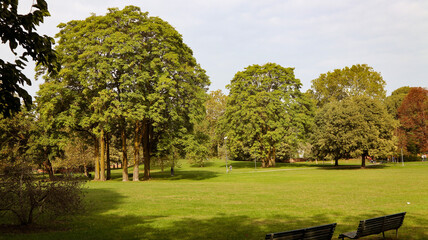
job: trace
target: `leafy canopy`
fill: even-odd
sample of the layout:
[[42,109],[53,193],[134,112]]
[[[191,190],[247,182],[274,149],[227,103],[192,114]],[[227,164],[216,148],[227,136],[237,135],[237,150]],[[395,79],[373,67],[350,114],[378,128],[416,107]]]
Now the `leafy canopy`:
[[315,118],[314,141],[313,145],[318,157],[323,158],[327,157],[336,160],[336,165],[338,160],[342,158],[347,158],[360,156],[364,154],[369,154],[373,156],[386,156],[394,151],[394,141],[393,132],[397,124],[391,115],[387,113],[385,106],[378,100],[365,96],[355,96],[339,101],[332,101],[319,110]]
[[309,101],[300,91],[301,84],[299,80],[295,78],[293,68],[285,68],[277,64],[272,63],[268,63],[264,65],[252,65],[248,67],[243,71],[236,74],[227,88],[231,90],[227,100],[227,105],[224,120],[226,126],[227,144],[233,158],[242,159],[248,158],[253,159],[262,159],[264,166],[274,166],[276,150],[284,144],[289,145],[296,145],[299,139],[303,139],[308,129],[311,122],[312,106]]
[[[37,3],[32,6],[35,10],[25,15],[18,14],[18,0],[0,0],[0,37],[3,44],[8,43],[11,51],[16,57],[15,63],[11,63],[0,59],[0,114],[9,118],[12,114],[21,110],[21,103],[20,101],[21,97],[29,111],[32,101],[31,97],[22,86],[26,84],[31,85],[31,80],[21,72],[25,67],[29,57],[38,64],[45,65],[49,72],[55,72],[59,67],[57,62],[56,55],[52,48],[54,42],[53,38],[46,36],[41,36],[35,32],[37,26],[41,23],[43,23],[44,17],[49,16],[48,7],[45,0],[37,0]],[[18,45],[24,49],[21,55],[17,51]]]
[[386,92],[384,88],[386,84],[381,75],[381,74],[373,70],[373,68],[365,64],[358,64],[350,67],[346,67],[342,69],[336,69],[333,71],[322,74],[317,78],[312,81],[311,91],[317,102],[317,106],[321,107],[327,103],[334,100],[341,100],[351,96],[359,96],[361,95],[384,100]]
[[398,109],[398,117],[401,124],[399,131],[400,141],[405,146],[407,151],[411,153],[415,154],[423,152],[428,152],[428,90],[424,88],[418,87],[410,88],[409,92],[402,102],[401,106]]

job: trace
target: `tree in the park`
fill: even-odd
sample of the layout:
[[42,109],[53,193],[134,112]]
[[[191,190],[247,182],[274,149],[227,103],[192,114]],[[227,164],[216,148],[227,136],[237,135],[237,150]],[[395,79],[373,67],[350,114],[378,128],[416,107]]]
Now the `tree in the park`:
[[[0,115],[8,117],[21,110],[21,99],[22,99],[28,111],[32,103],[31,97],[23,87],[24,84],[31,85],[31,80],[21,72],[24,69],[29,57],[38,64],[45,65],[49,72],[55,72],[58,68],[56,55],[52,48],[54,41],[51,37],[39,35],[36,31],[36,26],[43,22],[44,18],[49,15],[47,4],[45,0],[37,0],[37,3],[32,6],[33,11],[24,15],[18,13],[18,0],[0,0],[0,36],[2,44],[8,44],[12,52],[16,57],[15,63],[13,63],[0,59]],[[22,54],[17,51],[18,45],[23,48]]]
[[[89,132],[94,139],[95,159],[95,180],[105,180],[105,155],[108,135],[117,134],[117,138],[122,140],[123,164],[123,181],[128,179],[127,164],[127,140],[133,140],[134,156],[133,181],[139,181],[140,152],[142,151],[144,163],[144,179],[150,179],[150,159],[157,147],[157,143],[162,139],[168,138],[183,137],[192,130],[193,122],[190,120],[204,113],[203,103],[209,81],[204,71],[197,63],[190,48],[184,43],[180,34],[168,23],[157,17],[149,17],[147,12],[143,12],[137,7],[129,6],[121,10],[114,8],[109,10],[105,16],[91,16],[84,20],[70,22],[60,25],[59,41],[56,48],[62,67],[58,75],[46,78],[46,84],[53,84],[52,89],[59,88],[48,93],[60,95],[65,94],[64,98],[69,100],[68,106],[62,112],[71,117],[64,120],[71,129]],[[58,100],[50,101],[46,98],[47,103],[56,105],[61,104]],[[127,133],[132,132],[132,137]]]
[[33,111],[28,111],[24,108],[19,112],[8,118],[0,117],[0,166],[5,166],[24,163],[27,164],[35,164],[44,167],[51,180],[54,180],[54,174],[51,162],[52,159],[62,154],[59,147],[62,138],[59,138],[54,140],[46,137],[43,123],[35,115]]
[[315,125],[313,137],[313,148],[316,154],[320,158],[329,158],[335,160],[335,165],[338,166],[338,160],[342,158],[348,158],[360,156],[362,159],[361,167],[365,167],[365,160],[367,156],[381,157],[385,157],[393,153],[395,144],[394,131],[398,123],[393,118],[387,111],[385,107],[380,100],[375,99],[365,96],[355,96],[339,101],[335,100],[327,104],[318,110],[315,120]]
[[406,97],[410,90],[410,87],[406,86],[397,89],[392,92],[390,96],[389,96],[385,99],[385,103],[387,107],[388,112],[392,115],[397,119],[398,119],[398,110],[402,103],[405,97]]
[[241,72],[236,73],[230,84],[227,87],[230,91],[227,101],[227,105],[225,115],[223,121],[226,126],[227,146],[231,156],[236,159],[243,160],[257,159],[262,161],[262,167],[268,167],[275,166],[276,151],[284,144],[288,146],[296,146],[300,140],[304,138],[312,121],[312,104],[300,90],[301,84],[299,80],[294,77],[294,68],[285,68],[277,64],[272,63],[268,63],[264,65],[251,65]]
[[211,155],[215,156],[219,156],[219,150],[221,145],[223,145],[224,134],[221,127],[221,118],[223,117],[226,110],[226,106],[227,96],[221,90],[217,90],[209,93],[207,101],[205,102],[206,114],[203,126],[205,132],[210,138],[210,149]]
[[412,154],[417,154],[423,152],[428,152],[428,90],[424,88],[418,87],[412,87],[409,92],[402,102],[401,106],[398,109],[398,117],[401,125],[398,131],[400,140],[399,148],[404,146],[406,151]]
[[318,105],[316,106],[320,107],[333,100],[341,100],[351,96],[361,96],[359,95],[367,96],[379,99],[384,99],[386,92],[384,88],[386,84],[379,72],[377,72],[371,67],[365,64],[358,64],[350,67],[346,67],[342,69],[335,69],[334,71],[321,74],[318,78],[312,80],[311,92]]

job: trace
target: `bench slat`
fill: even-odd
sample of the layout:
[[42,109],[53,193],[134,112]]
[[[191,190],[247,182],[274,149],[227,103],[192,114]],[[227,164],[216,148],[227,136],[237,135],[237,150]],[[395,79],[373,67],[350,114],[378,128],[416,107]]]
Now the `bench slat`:
[[330,224],[319,226],[307,228],[288,231],[287,232],[283,232],[268,234],[266,235],[265,239],[286,240],[304,240],[308,239],[313,240],[329,240],[331,239],[334,232],[335,226],[336,228],[336,223],[332,223],[334,224]]
[[338,237],[344,239],[345,237],[353,239],[357,239],[361,237],[371,235],[383,233],[389,230],[398,230],[401,226],[403,222],[406,212],[399,213],[370,219],[360,221],[357,231],[341,234]]

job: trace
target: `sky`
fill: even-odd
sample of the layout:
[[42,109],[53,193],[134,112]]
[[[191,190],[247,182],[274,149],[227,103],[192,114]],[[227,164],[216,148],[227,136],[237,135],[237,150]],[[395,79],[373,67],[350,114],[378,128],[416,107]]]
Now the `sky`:
[[[282,66],[294,68],[295,75],[302,83],[302,92],[311,87],[311,81],[324,73],[356,64],[367,64],[382,75],[386,83],[387,96],[396,89],[404,86],[428,88],[428,1],[424,0],[258,0],[144,0],[137,1],[114,0],[47,0],[51,16],[45,19],[44,23],[37,28],[38,33],[53,36],[58,32],[57,24],[75,20],[83,20],[92,14],[105,15],[108,8],[115,7],[121,9],[127,5],[136,5],[151,16],[158,16],[173,26],[183,37],[184,42],[192,49],[195,57],[210,78],[211,83],[210,91],[219,89],[228,94],[226,86],[238,71],[242,71],[250,65],[272,62]],[[19,0],[20,13],[29,13],[33,0]],[[33,97],[43,80],[39,80],[26,88]],[[34,79],[34,64],[30,63],[24,72],[30,79]],[[0,57],[7,58],[10,52],[7,46],[0,46]]]

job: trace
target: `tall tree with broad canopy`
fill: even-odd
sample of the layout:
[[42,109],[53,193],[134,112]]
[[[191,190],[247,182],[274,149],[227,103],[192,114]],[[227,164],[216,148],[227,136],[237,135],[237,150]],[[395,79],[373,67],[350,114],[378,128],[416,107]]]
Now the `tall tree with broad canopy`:
[[398,109],[398,116],[400,123],[399,134],[401,146],[404,146],[406,151],[412,154],[417,154],[423,152],[428,152],[428,90],[424,88],[418,87],[412,87],[409,92]]
[[358,96],[362,95],[384,100],[386,93],[384,89],[386,84],[380,73],[373,70],[374,69],[366,64],[358,64],[350,67],[346,67],[342,69],[335,69],[334,71],[321,74],[318,78],[312,80],[311,92],[318,105],[316,106],[320,107],[333,100],[341,100],[351,96]]
[[245,160],[245,158],[260,159],[263,167],[270,167],[275,166],[276,151],[282,144],[295,145],[305,136],[310,126],[313,111],[311,103],[300,90],[301,84],[299,80],[294,77],[294,68],[286,68],[274,63],[268,63],[264,65],[251,65],[241,72],[236,73],[230,84],[227,87],[230,91],[227,101],[226,111],[223,120],[226,126],[227,146],[231,156],[236,159]]
[[[54,42],[53,38],[46,36],[41,36],[35,31],[37,26],[42,23],[45,17],[50,16],[48,10],[48,6],[45,0],[37,0],[37,3],[32,6],[33,11],[25,15],[18,14],[18,0],[0,0],[0,39],[3,44],[8,43],[12,52],[17,58],[14,63],[6,62],[0,58],[0,114],[9,118],[12,114],[21,110],[21,97],[28,111],[32,103],[32,98],[22,86],[26,84],[31,86],[31,80],[21,72],[25,67],[29,57],[38,64],[45,65],[50,72],[56,72],[59,66],[52,46]],[[19,55],[16,51],[18,46],[23,47],[23,52]]]
[[46,79],[47,84],[52,83],[60,85],[67,94],[70,90],[74,94],[67,110],[74,121],[70,121],[76,129],[89,129],[98,140],[94,149],[98,153],[95,162],[96,171],[95,175],[97,179],[104,180],[104,162],[105,134],[116,133],[115,128],[120,128],[123,151],[123,181],[127,180],[126,132],[128,127],[133,128],[134,164],[133,181],[139,181],[139,171],[140,149],[143,153],[144,165],[144,179],[150,179],[150,158],[160,139],[182,137],[193,130],[191,120],[204,113],[203,105],[209,81],[204,71],[197,63],[190,48],[184,43],[180,34],[168,23],[157,17],[149,17],[147,12],[141,12],[140,7],[128,6],[121,10],[112,7],[105,16],[91,16],[84,20],[60,24],[59,43],[56,49],[59,54],[63,66],[57,77]]
[[337,167],[339,159],[361,156],[362,160],[361,167],[365,168],[365,160],[368,155],[379,157],[386,156],[393,153],[395,144],[394,131],[398,123],[387,111],[385,107],[380,100],[375,99],[365,96],[350,97],[340,101],[335,100],[327,104],[323,108],[319,109],[315,118],[315,123],[313,148],[319,158],[329,157],[335,161]]

